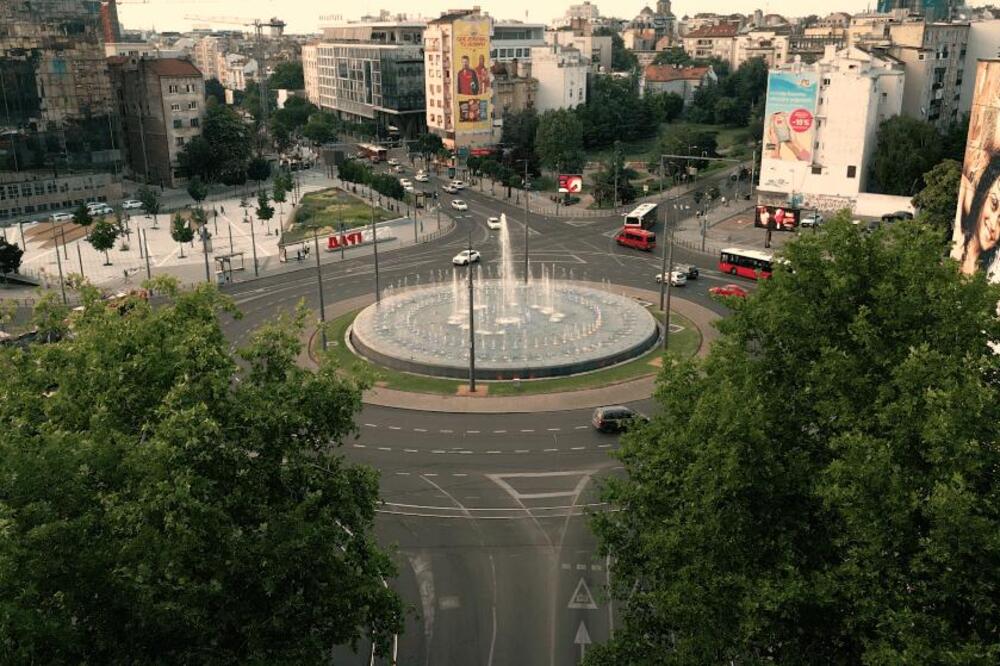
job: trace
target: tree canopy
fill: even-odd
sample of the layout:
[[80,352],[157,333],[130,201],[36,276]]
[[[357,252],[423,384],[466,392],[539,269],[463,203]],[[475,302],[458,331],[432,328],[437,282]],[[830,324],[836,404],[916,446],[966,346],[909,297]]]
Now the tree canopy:
[[1000,460],[1000,359],[988,344],[1000,339],[996,309],[1000,291],[981,275],[960,277],[955,261],[944,260],[941,234],[917,222],[901,222],[871,234],[859,233],[842,213],[817,232],[785,245],[783,265],[720,325],[721,336],[703,362],[669,359],[659,379],[653,422],[625,435],[619,455],[628,477],[609,481],[604,496],[615,510],[597,515],[594,524],[604,552],[612,557],[612,591],[623,619],[610,643],[587,652],[587,664],[803,664],[996,663],[1000,656],[1000,596],[1000,481],[996,474]]
[[305,88],[302,61],[295,60],[278,63],[274,68],[272,73],[268,80],[268,87],[274,90],[282,89],[297,90],[301,90]]
[[179,164],[189,176],[199,176],[205,183],[220,182],[231,185],[242,184],[246,179],[246,168],[253,149],[250,129],[237,112],[231,108],[220,104],[208,103],[201,136],[196,137],[187,143],[178,155]]
[[570,109],[548,110],[539,117],[535,141],[535,148],[542,164],[550,169],[558,169],[568,173],[580,173],[586,160],[583,151],[583,126],[575,113]]
[[574,109],[583,124],[585,148],[597,148],[610,146],[617,140],[628,141],[655,136],[662,118],[660,103],[652,96],[640,98],[638,92],[638,82],[635,77],[619,78],[608,76],[596,76],[589,89],[587,103]]
[[334,448],[353,432],[363,386],[343,377],[325,357],[314,371],[297,365],[305,312],[265,326],[235,353],[220,329],[219,318],[236,310],[210,286],[181,294],[165,280],[155,286],[169,301],[154,308],[136,298],[122,308],[108,308],[93,290],[84,289],[84,311],[75,315],[48,299],[47,329],[64,329],[71,316],[73,336],[21,350],[0,350],[0,460],[2,535],[0,542],[0,653],[5,663],[328,664],[331,648],[369,636],[384,649],[401,624],[401,601],[384,583],[394,567],[372,536],[378,489],[375,471],[345,463]]
[[872,167],[873,176],[880,191],[887,194],[913,196],[923,188],[923,175],[941,160],[943,146],[942,137],[931,123],[906,116],[894,116],[882,122],[878,131]]
[[8,242],[5,236],[0,236],[0,275],[6,276],[9,273],[15,273],[19,270],[24,252],[18,244]]
[[618,32],[608,27],[601,27],[593,31],[594,36],[612,36],[612,70],[619,72],[634,71],[638,66],[638,60],[636,55],[631,51],[625,47],[624,40]]
[[957,161],[946,159],[936,165],[929,171],[923,175],[924,187],[914,196],[912,203],[918,210],[919,219],[941,231],[944,236],[948,236],[955,219],[962,165]]

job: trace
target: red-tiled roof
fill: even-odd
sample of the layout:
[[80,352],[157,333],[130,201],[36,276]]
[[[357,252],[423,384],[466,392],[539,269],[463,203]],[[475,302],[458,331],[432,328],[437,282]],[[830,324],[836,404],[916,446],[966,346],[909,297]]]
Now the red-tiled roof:
[[737,34],[738,30],[737,26],[728,23],[709,26],[704,26],[686,33],[683,37],[687,38],[716,38],[733,37]]
[[709,72],[710,66],[678,67],[671,65],[659,65],[651,64],[646,67],[644,72],[646,81],[663,83],[681,80],[700,80]]

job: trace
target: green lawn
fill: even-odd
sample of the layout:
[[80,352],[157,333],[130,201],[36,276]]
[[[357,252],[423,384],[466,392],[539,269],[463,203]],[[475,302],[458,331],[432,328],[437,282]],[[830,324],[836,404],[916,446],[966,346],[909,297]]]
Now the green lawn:
[[[296,210],[291,227],[283,233],[281,243],[285,244],[299,241],[307,236],[311,236],[315,227],[320,234],[336,232],[342,223],[346,229],[371,224],[371,208],[368,202],[338,188],[329,188],[305,195],[301,200]],[[375,222],[393,219],[399,216],[381,208],[375,207]]]
[[[683,122],[675,122],[661,125],[656,136],[629,142],[621,142],[626,161],[637,161],[646,162],[657,157],[656,148],[660,136],[676,128],[686,127],[715,134],[718,148],[719,155],[738,158],[744,157],[750,159],[752,148],[746,144],[752,139],[747,128],[736,128],[705,124],[699,124]],[[610,158],[612,147],[587,151],[587,161],[604,161]]]
[[[350,372],[363,373],[374,376],[379,385],[403,391],[450,395],[456,394],[465,381],[435,378],[412,374],[377,366],[353,354],[344,343],[346,331],[359,311],[345,314],[328,323],[328,350],[341,368]],[[639,358],[611,368],[571,377],[520,382],[500,381],[483,382],[488,388],[488,395],[495,396],[527,395],[588,389],[623,382],[654,374],[658,371],[658,365],[653,363],[661,356],[661,350],[657,347]],[[676,314],[671,314],[671,323],[685,327],[683,331],[671,334],[671,352],[684,357],[694,356],[701,344],[701,333],[689,320]],[[662,313],[658,311],[651,312],[662,322]]]

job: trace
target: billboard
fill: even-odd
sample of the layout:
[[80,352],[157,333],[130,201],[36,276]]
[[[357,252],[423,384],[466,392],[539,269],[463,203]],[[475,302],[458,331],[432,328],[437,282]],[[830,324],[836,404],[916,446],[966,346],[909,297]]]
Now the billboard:
[[951,256],[959,262],[963,273],[970,274],[984,269],[992,282],[1000,282],[1000,259],[998,251],[1000,236],[1000,60],[979,60],[970,115],[969,129],[960,182]]
[[780,230],[793,231],[799,224],[801,212],[799,209],[776,206],[759,205],[755,207],[755,214],[754,223],[755,227],[765,228],[769,227],[774,230]]
[[582,175],[559,174],[557,184],[559,193],[581,193],[583,186],[583,179]]
[[816,126],[815,119],[819,87],[818,73],[811,71],[794,72],[771,70],[769,74],[764,119],[762,170],[775,166],[774,162],[812,163]]
[[455,88],[454,116],[456,131],[490,131],[492,124],[491,112],[492,84],[489,53],[490,47],[490,18],[475,18],[455,21],[453,25],[454,42],[453,61]]

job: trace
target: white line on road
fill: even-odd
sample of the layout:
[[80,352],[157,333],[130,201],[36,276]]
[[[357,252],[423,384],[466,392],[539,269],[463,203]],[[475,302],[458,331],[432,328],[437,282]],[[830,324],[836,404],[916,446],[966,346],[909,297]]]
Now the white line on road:
[[390,447],[377,447],[378,450],[383,451],[392,451],[392,448]]
[[599,447],[597,448],[609,448],[613,445],[609,444],[602,444],[597,446]]
[[376,428],[379,426],[377,424],[369,423],[367,423],[363,424],[367,427]]
[[496,434],[503,434],[507,433],[507,430],[493,430],[493,433]]
[[416,432],[427,432],[427,429],[421,428],[414,428],[412,429]]
[[575,426],[574,430],[581,430],[588,429],[591,427],[587,425],[582,425],[580,426]]
[[552,432],[557,432],[561,430],[561,428],[548,428],[547,431]]
[[580,450],[584,450],[587,448],[583,446],[578,446],[576,447],[571,447],[571,450],[575,450],[573,451]]
[[467,429],[466,434],[480,434],[480,431],[478,430],[468,430]]
[[502,452],[499,450],[489,450],[485,452],[488,454],[499,454]]
[[560,450],[557,448],[548,448],[544,449],[544,452],[557,452]]
[[432,450],[431,453],[434,454],[445,454],[446,452],[447,451],[443,450],[437,449],[439,450]]
[[452,476],[457,477],[466,477],[469,475],[465,473],[453,473]]
[[397,426],[388,426],[390,430],[395,430],[397,431],[402,429],[401,427]]
[[360,444],[353,444],[353,447],[356,448],[366,448],[366,445]]
[[522,449],[515,450],[515,453],[522,454],[526,453],[530,453],[530,450],[523,449]]
[[536,431],[533,429],[521,429],[520,432],[525,433],[531,433]]
[[440,429],[439,431],[440,433],[449,434],[453,433],[453,430],[447,429]]
[[404,452],[407,453],[419,453],[419,450],[415,449],[404,449]]

